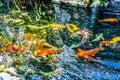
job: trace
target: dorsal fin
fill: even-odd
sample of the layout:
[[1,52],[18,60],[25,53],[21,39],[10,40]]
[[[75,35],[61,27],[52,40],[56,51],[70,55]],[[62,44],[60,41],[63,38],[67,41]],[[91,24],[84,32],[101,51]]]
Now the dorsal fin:
[[79,48],[78,47],[78,52],[84,52],[84,50],[83,50]]

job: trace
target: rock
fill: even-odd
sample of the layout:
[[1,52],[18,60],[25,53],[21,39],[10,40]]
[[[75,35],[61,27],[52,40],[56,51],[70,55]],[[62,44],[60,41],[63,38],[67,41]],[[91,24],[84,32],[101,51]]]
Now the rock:
[[63,2],[67,4],[70,4],[75,6],[80,5],[81,6],[85,6],[87,4],[85,4],[87,0],[53,0],[54,3],[58,3]]
[[14,76],[8,73],[4,72],[3,72],[1,73],[0,74],[0,80],[24,80],[26,79],[22,76]]
[[17,72],[17,70],[15,68],[11,67],[7,69],[5,69],[5,73],[6,72],[13,75],[18,75]]
[[115,0],[111,2],[110,2],[106,8],[105,6],[105,11],[108,12],[112,12],[116,13],[120,12],[120,0]]
[[6,54],[8,53],[0,53],[0,66],[3,65],[7,67],[11,66],[13,62],[12,58],[11,57]]

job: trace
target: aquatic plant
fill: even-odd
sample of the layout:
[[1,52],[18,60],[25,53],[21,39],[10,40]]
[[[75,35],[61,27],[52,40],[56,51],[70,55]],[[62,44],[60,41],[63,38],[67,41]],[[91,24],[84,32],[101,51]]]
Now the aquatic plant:
[[88,7],[89,6],[96,7],[101,5],[105,5],[105,0],[86,0],[85,3]]

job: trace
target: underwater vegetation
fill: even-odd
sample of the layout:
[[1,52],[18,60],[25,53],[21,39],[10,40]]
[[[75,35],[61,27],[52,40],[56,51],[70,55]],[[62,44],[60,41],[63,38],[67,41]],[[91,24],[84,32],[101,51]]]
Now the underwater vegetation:
[[[18,73],[24,76],[26,80],[32,80],[31,75],[36,76],[34,75],[39,75],[39,80],[43,80],[41,78],[45,79],[46,80],[49,78],[53,78],[55,76],[59,76],[59,75],[62,71],[62,70],[74,76],[76,76],[80,79],[81,78],[77,75],[73,73],[68,70],[64,70],[64,67],[68,66],[68,64],[74,66],[73,65],[68,63],[72,63],[77,62],[77,60],[81,61],[82,59],[87,60],[93,62],[96,60],[95,56],[101,51],[107,48],[106,47],[106,46],[110,46],[115,44],[120,41],[120,36],[116,36],[111,39],[108,39],[108,40],[104,38],[104,33],[96,34],[94,34],[92,30],[88,28],[83,28],[74,23],[68,23],[64,24],[60,23],[56,23],[55,18],[55,14],[54,10],[42,3],[39,7],[37,3],[37,0],[33,0],[35,1],[34,5],[33,2],[27,3],[32,6],[33,11],[27,11],[28,6],[22,6],[22,7],[19,5],[23,5],[21,0],[15,0],[11,3],[14,4],[14,7],[8,5],[6,6],[10,9],[4,13],[0,13],[0,56],[6,57],[11,59],[13,60],[6,59],[3,65],[0,61],[0,72],[4,72],[9,69],[9,68],[14,67],[16,73],[12,72],[9,73],[14,74]],[[80,43],[78,43],[73,46],[66,46],[65,41],[61,35],[67,35],[61,32],[65,32],[70,35],[64,37],[65,39],[67,38],[70,40],[74,39],[78,39]],[[113,23],[118,21],[118,19],[116,18],[107,18],[102,20],[98,20],[99,23],[111,22]],[[96,5],[96,3],[104,4],[104,0],[100,0],[97,2],[94,0],[92,0],[93,3],[89,2],[87,3],[92,5]],[[5,6],[5,4],[1,2],[0,3],[0,7]],[[84,48],[85,45],[89,45],[90,48]],[[98,42],[97,47],[93,46],[96,42],[97,44]],[[75,66],[73,67],[77,70],[78,70]],[[42,8],[46,8],[43,11]],[[64,75],[63,75],[61,76],[68,77]],[[65,63],[65,65],[62,64]]]

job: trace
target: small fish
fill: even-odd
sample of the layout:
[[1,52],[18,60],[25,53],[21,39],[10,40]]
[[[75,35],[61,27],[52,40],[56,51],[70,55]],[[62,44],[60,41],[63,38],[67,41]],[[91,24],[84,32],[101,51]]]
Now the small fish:
[[97,21],[99,22],[118,22],[118,19],[116,18],[107,18],[105,19]]
[[82,35],[83,36],[82,40],[87,40],[85,39],[89,38],[90,34],[91,35],[89,31],[87,29],[84,29],[80,30],[75,33],[71,35],[71,37],[75,35]]
[[29,37],[36,37],[36,34],[30,33],[26,33],[22,36]]
[[31,45],[35,44],[40,47],[44,47],[42,46],[45,45],[46,41],[45,43],[45,40],[42,39],[40,40],[28,41],[23,41],[22,44],[24,47],[27,47]]
[[119,41],[120,41],[120,36],[116,37],[115,37],[110,40],[110,43],[113,44]]
[[68,27],[69,32],[73,33],[74,32],[79,30],[79,27],[77,25],[73,24],[66,24],[67,29]]
[[58,30],[61,29],[66,28],[65,25],[61,24],[49,24],[48,26],[54,27],[53,28],[54,30]]
[[43,45],[46,43],[44,39],[40,39],[42,40],[36,40],[32,41],[33,44],[37,44],[36,43]]
[[100,51],[103,49],[99,47],[94,49],[88,50],[83,50],[79,48],[78,50],[78,54],[77,52],[76,57],[81,57],[86,58],[90,60],[94,60],[93,59],[92,57]]
[[42,56],[44,54],[49,54],[60,51],[63,49],[61,48],[57,49],[51,48],[50,49],[40,50],[35,52],[36,55],[38,56]]
[[103,39],[103,34],[102,33],[100,34],[96,37],[97,38],[91,41],[93,42],[100,41],[102,39],[103,41],[104,37]]
[[100,45],[101,48],[102,46],[103,45],[110,45],[111,43],[111,41],[107,40],[102,40],[104,41],[100,41],[99,45]]
[[39,26],[27,25],[29,28],[36,29],[43,29],[52,27],[54,30],[58,30],[61,29],[66,28],[66,26],[62,24],[49,24],[47,25]]
[[14,44],[9,44],[4,48],[3,49],[4,51],[8,51],[13,50],[23,52],[27,53],[29,51],[24,49],[18,45]]
[[53,72],[54,74],[58,74],[60,70],[59,69],[55,69]]

